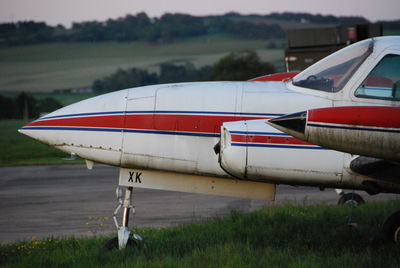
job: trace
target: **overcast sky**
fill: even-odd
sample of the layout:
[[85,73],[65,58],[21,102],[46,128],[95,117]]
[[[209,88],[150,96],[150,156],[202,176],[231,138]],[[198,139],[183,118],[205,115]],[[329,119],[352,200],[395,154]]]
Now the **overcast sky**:
[[103,21],[109,18],[116,18],[144,11],[151,17],[157,17],[167,12],[176,13],[185,13],[195,15],[223,14],[232,11],[238,12],[242,14],[268,14],[272,12],[306,12],[314,14],[345,16],[353,15],[358,16],[362,16],[372,21],[400,19],[400,0],[331,0],[327,1],[323,0],[279,0],[272,1],[264,0],[198,0],[194,1],[186,0],[76,0],[0,0],[0,22],[15,22],[21,20],[27,20],[44,21],[51,25],[62,24],[69,27],[72,22],[80,22],[90,20],[98,20]]

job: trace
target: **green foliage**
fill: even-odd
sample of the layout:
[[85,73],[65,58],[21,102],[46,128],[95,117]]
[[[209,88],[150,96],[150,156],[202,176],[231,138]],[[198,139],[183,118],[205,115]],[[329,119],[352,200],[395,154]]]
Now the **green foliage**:
[[50,97],[49,97],[42,99],[38,100],[38,109],[40,113],[49,113],[54,111],[62,107],[62,104],[55,99]]
[[353,218],[359,225],[358,229],[346,227],[350,208],[343,206],[326,206],[322,205],[306,206],[287,205],[270,207],[248,214],[232,212],[230,216],[214,219],[204,223],[195,223],[173,228],[163,228],[159,229],[143,228],[133,230],[145,239],[145,247],[129,248],[123,250],[105,251],[100,246],[111,237],[100,237],[89,239],[79,239],[75,238],[38,240],[34,238],[24,242],[0,246],[0,266],[11,267],[99,267],[265,267],[399,267],[400,263],[399,258],[400,248],[394,245],[382,243],[379,238],[379,231],[381,220],[400,206],[399,200],[386,203],[370,203],[353,209]]
[[223,81],[244,81],[256,77],[263,75],[274,73],[274,69],[273,65],[265,62],[261,62],[259,56],[253,51],[244,51],[240,52],[233,52],[223,58],[215,64],[213,68],[209,77],[210,80]]
[[184,38],[202,35],[206,34],[208,30],[206,25],[203,22],[203,18],[182,14],[173,14],[167,13],[162,15],[160,19],[156,19],[153,25],[153,32],[158,32],[158,34],[154,34],[146,40],[151,41],[155,41],[170,42],[175,40],[178,38]]
[[33,96],[24,92],[22,92],[15,98],[14,103],[15,104],[14,109],[14,114],[13,118],[25,119],[26,120],[30,118],[37,118],[39,115],[39,113],[37,101]]
[[183,82],[201,80],[208,72],[209,68],[208,66],[201,68],[198,71],[192,64],[180,65],[176,65],[168,63],[162,63],[160,67],[160,75],[136,68],[132,68],[127,70],[120,69],[115,73],[102,79],[95,80],[92,87],[95,92],[100,93],[108,92],[122,89],[163,83],[168,83]]
[[272,19],[284,21],[307,22],[322,24],[362,24],[369,23],[369,21],[363,17],[351,16],[341,16],[337,17],[332,15],[322,15],[318,14],[314,15],[309,13],[299,13],[285,12],[281,13],[277,12],[274,12],[269,15],[264,16]]
[[0,119],[9,119],[13,118],[14,114],[14,111],[13,100],[10,98],[5,97],[0,95]]
[[42,99],[37,100],[30,94],[24,93],[26,92],[22,92],[13,99],[4,96],[0,96],[0,119],[22,119],[37,118],[42,113],[47,113],[55,110],[63,106],[55,99],[49,97]]
[[110,19],[105,22],[91,21],[73,24],[71,29],[66,29],[59,26],[55,27],[49,26],[42,22],[33,22],[35,21],[0,24],[0,44],[13,45],[63,41],[82,42],[125,41],[136,41],[159,42],[164,43],[173,42],[180,39],[204,35],[210,33],[226,33],[248,38],[282,38],[285,34],[279,25],[257,24],[249,22],[235,21],[228,19],[224,19],[205,17],[199,17],[183,14],[175,14],[167,13],[158,18],[151,19],[144,13],[139,13],[135,15],[128,15],[122,18],[114,19]]
[[56,28],[47,25],[43,22],[25,21],[14,23],[6,23],[0,24],[0,43],[11,45],[26,44],[41,43],[46,42],[53,41],[53,35]]
[[124,70],[120,69],[115,73],[102,79],[96,80],[93,84],[93,89],[97,92],[108,92],[126,88],[163,83],[170,83],[194,81],[245,81],[258,76],[274,73],[275,69],[271,64],[261,61],[260,57],[253,51],[243,51],[228,54],[212,66],[207,66],[197,69],[189,61],[184,65],[177,65],[170,63],[164,63],[160,65],[160,75],[135,68]]
[[142,86],[151,84],[155,84],[157,81],[157,77],[154,73],[149,73],[145,70],[141,70],[136,68],[132,68],[127,70],[119,69],[113,74],[100,80],[95,80],[92,87],[95,92],[99,93],[113,91],[134,87]]
[[55,27],[49,26],[42,22],[26,21],[14,23],[6,23],[0,24],[0,43],[7,45],[16,45],[49,42],[72,41],[84,42],[121,41],[135,41],[139,40],[151,42],[170,42],[182,38],[187,38],[212,33],[225,33],[247,38],[283,38],[285,34],[281,27],[275,21],[303,22],[323,24],[345,24],[368,23],[367,19],[360,17],[341,17],[307,14],[309,13],[273,13],[266,15],[241,15],[237,13],[228,13],[224,15],[203,17],[184,14],[175,14],[167,13],[158,18],[149,18],[145,12],[116,19],[110,19],[105,22],[92,21],[73,23],[71,29],[67,29],[60,25]]
[[176,65],[169,63],[164,63],[160,65],[160,73],[158,83],[169,83],[184,82],[188,82],[204,80],[207,76],[212,68],[211,66],[205,66],[201,68],[196,69],[194,65],[190,63],[186,63],[185,65]]
[[210,24],[210,32],[215,32],[220,33],[220,32],[232,34],[244,38],[262,39],[279,38],[285,38],[285,33],[281,27],[277,24],[264,24],[256,23],[249,21],[238,21],[232,20],[228,18],[217,18],[212,20]]
[[[273,38],[282,38],[286,35],[278,24],[271,23],[271,20],[301,22],[338,24],[345,23],[367,23],[368,21],[361,17],[340,17],[316,15],[305,13],[274,13],[267,15],[255,15],[245,16],[235,13],[230,13],[220,16],[207,16],[203,17],[184,14],[175,14],[167,13],[158,18],[149,18],[145,12],[116,19],[110,19],[105,22],[89,21],[78,23],[73,23],[71,29],[67,29],[60,25],[54,27],[47,25],[43,22],[25,21],[14,23],[6,23],[0,24],[0,44],[11,45],[16,45],[66,41],[77,42],[127,41],[168,42],[172,42],[182,38],[188,38],[213,33],[219,33],[232,34],[244,38],[256,38],[260,39]],[[260,23],[256,21],[270,20],[270,23]]]

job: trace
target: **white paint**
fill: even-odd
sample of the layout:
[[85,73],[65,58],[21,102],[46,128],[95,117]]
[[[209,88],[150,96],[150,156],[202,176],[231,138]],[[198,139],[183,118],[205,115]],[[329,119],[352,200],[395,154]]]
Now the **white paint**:
[[[70,153],[74,153],[85,159],[132,169],[144,169],[180,173],[179,178],[183,178],[189,174],[194,176],[227,177],[231,174],[244,179],[301,185],[325,186],[339,188],[363,188],[361,184],[366,178],[342,170],[347,167],[344,159],[348,159],[350,155],[327,150],[304,150],[281,148],[267,148],[257,147],[229,148],[228,141],[223,149],[225,154],[220,161],[228,173],[219,166],[218,158],[213,149],[215,144],[220,140],[219,136],[210,137],[153,133],[56,130],[33,130],[25,129],[20,132]],[[68,114],[125,111],[187,111],[210,112],[209,116],[215,116],[212,112],[236,114],[238,120],[234,123],[225,123],[224,128],[229,130],[277,132],[263,122],[249,120],[245,123],[241,122],[244,113],[287,114],[315,108],[345,105],[399,105],[399,102],[353,98],[354,91],[383,54],[396,51],[400,43],[400,37],[377,38],[374,52],[355,73],[341,92],[331,93],[296,87],[289,82],[225,82],[191,83],[160,85],[124,90],[100,96],[71,105],[56,111],[46,116],[58,116]],[[385,187],[386,192],[397,189],[398,185]],[[216,126],[209,134],[217,134],[220,126]],[[163,122],[155,122],[156,130],[158,125]]]
[[146,170],[134,169],[127,169],[121,168],[120,170],[119,185],[137,188],[150,188],[154,189],[175,191],[225,196],[241,198],[264,200],[275,200],[275,185],[271,184],[245,181],[204,176],[200,176],[187,174],[179,174],[168,172]]

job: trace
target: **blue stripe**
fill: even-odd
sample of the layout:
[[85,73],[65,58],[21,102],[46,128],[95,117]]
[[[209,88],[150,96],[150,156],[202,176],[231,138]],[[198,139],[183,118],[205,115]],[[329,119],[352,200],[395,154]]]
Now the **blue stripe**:
[[74,116],[82,116],[99,115],[103,115],[118,114],[122,114],[125,112],[123,111],[116,111],[112,112],[104,112],[88,113],[84,113],[70,114],[55,116],[43,117],[38,119],[38,120],[51,119],[56,118],[60,118]]
[[208,137],[219,137],[220,135],[221,134],[213,133],[202,133],[184,132],[165,131],[147,130],[128,129],[125,129],[124,132],[133,133],[139,133],[154,134],[173,135],[193,136]]
[[151,110],[149,111],[120,111],[104,112],[84,113],[70,114],[54,116],[50,116],[41,118],[38,119],[41,120],[59,118],[79,116],[105,115],[120,114],[125,114],[123,113],[130,114],[204,114],[229,115],[242,116],[240,115],[261,116],[281,116],[285,114],[262,113],[248,113],[226,112],[204,111],[175,111],[163,110],[155,111]]
[[318,127],[327,128],[342,129],[353,130],[372,131],[377,132],[396,133],[400,133],[400,130],[381,129],[370,128],[362,127],[349,127],[343,126],[327,125],[323,125],[311,123],[307,123],[307,126]]
[[20,129],[27,130],[59,130],[82,131],[90,131],[113,132],[117,132],[140,133],[154,134],[173,135],[193,136],[208,137],[218,137],[221,136],[217,133],[204,133],[182,132],[166,131],[148,130],[126,129],[125,130],[121,129],[105,128],[96,128],[74,127],[23,127]]
[[237,143],[231,143],[232,146],[249,147],[261,147],[278,148],[297,149],[314,149],[321,150],[325,150],[327,149],[322,147],[316,146],[302,146],[290,145],[272,144],[255,144]]
[[[124,132],[133,133],[161,134],[164,135],[177,135],[190,136],[211,137],[219,137],[219,133],[201,133],[183,132],[165,131],[147,130],[125,129]],[[73,127],[23,127],[20,129],[27,130],[52,130],[87,131],[91,131],[112,132],[123,132],[123,129],[101,128],[95,128]],[[318,147],[289,145],[261,144],[236,143],[232,143],[232,146],[253,147],[262,147],[279,148],[302,149],[326,149],[322,147]]]
[[228,131],[232,134],[236,134],[249,135],[259,135],[276,136],[291,136],[285,133],[268,132],[254,132],[238,131]]
[[240,115],[267,116],[281,116],[285,114],[260,113],[247,113],[229,112],[225,112],[205,111],[174,111],[164,110],[156,111],[158,110],[154,111],[127,111],[128,115],[130,113],[156,113],[154,114],[164,113],[169,114],[167,113],[177,114],[181,113],[186,114],[209,114],[228,115]]

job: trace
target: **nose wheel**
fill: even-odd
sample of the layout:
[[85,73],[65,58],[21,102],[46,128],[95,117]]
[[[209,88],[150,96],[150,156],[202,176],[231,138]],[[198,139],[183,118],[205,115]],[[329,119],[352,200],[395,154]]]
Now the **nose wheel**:
[[336,192],[340,197],[337,204],[340,205],[348,205],[357,206],[362,204],[365,203],[364,199],[358,194],[353,191],[354,192],[349,193],[345,193],[343,189],[335,189]]
[[362,204],[366,202],[364,200],[359,194],[355,193],[343,193],[339,199],[338,201],[338,205],[348,205],[357,206]]
[[[120,186],[116,188],[116,194],[118,201],[118,205],[115,210],[113,214],[113,219],[118,231],[118,237],[112,239],[106,242],[103,247],[106,249],[111,250],[116,248],[120,249],[124,249],[128,246],[137,246],[141,244],[144,240],[137,234],[131,234],[131,233],[128,227],[130,214],[135,214],[135,208],[132,204],[132,195],[133,187],[125,187],[125,194],[123,197],[123,192]],[[122,223],[120,226],[117,219],[117,215],[121,208],[123,208],[122,217]]]

